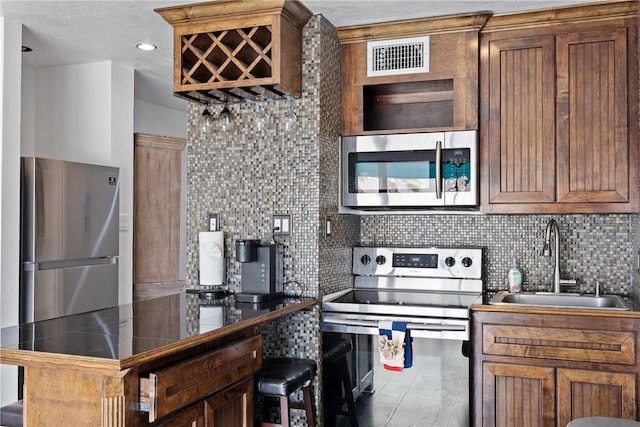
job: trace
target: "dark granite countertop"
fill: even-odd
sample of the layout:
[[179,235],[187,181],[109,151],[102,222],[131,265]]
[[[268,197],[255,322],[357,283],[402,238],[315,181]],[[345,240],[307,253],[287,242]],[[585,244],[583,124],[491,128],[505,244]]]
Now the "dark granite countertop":
[[246,328],[250,328],[295,311],[308,309],[317,302],[312,298],[286,298],[267,303],[257,304],[236,302],[233,295],[217,300],[203,300],[197,294],[181,293],[82,314],[7,327],[0,329],[0,363],[19,364],[25,358],[46,358],[46,354],[95,358],[117,361],[120,368],[129,366],[158,351],[170,351],[184,346],[195,345],[204,340],[223,337]]

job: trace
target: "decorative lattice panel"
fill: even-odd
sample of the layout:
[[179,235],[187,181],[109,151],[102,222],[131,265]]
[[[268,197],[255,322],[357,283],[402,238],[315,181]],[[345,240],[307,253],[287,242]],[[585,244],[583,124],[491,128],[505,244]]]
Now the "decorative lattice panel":
[[271,26],[257,26],[255,27],[186,35],[181,38],[182,69],[181,80],[182,85],[271,78],[272,74],[272,61],[273,43]]

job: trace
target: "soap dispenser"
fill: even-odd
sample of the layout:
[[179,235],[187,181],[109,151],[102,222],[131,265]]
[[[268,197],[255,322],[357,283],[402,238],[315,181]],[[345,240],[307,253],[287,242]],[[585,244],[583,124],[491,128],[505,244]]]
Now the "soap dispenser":
[[513,293],[517,292],[521,292],[522,288],[522,274],[520,270],[517,266],[516,260],[514,257],[512,267],[508,273],[509,291]]

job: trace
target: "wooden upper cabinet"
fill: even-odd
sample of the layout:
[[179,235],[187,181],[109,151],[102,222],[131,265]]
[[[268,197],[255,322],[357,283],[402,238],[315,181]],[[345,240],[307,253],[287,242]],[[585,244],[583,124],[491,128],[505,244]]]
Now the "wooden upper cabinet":
[[555,201],[555,166],[556,154],[553,148],[555,139],[554,94],[554,41],[552,36],[541,36],[514,39],[487,41],[488,59],[488,111],[483,148],[487,151],[489,162],[485,171],[489,178],[488,192],[491,203],[550,203]]
[[154,10],[174,27],[174,94],[186,99],[202,102],[237,102],[246,100],[279,99],[289,97],[300,97],[302,90],[302,28],[313,14],[297,0],[234,0],[174,6]]
[[481,173],[482,179],[481,208],[484,212],[507,213],[568,213],[635,212],[638,208],[638,83],[637,2],[614,2],[610,4],[559,9],[555,11],[497,17],[490,20],[481,37]]
[[[556,36],[557,68],[557,103],[558,203],[598,202],[625,203],[630,202],[630,175],[635,169],[637,162],[637,140],[629,141],[629,107],[627,53],[628,28],[607,28],[561,35]],[[637,122],[637,114],[633,120]]]
[[[489,14],[473,14],[339,28],[338,33],[342,47],[343,135],[359,135],[473,129],[478,129],[478,70],[479,30],[488,18]],[[374,58],[378,61],[398,64],[396,69],[392,67],[383,73],[370,73],[368,65]],[[416,67],[409,73],[405,62],[412,64],[421,62],[423,49],[429,52],[422,65],[426,65],[427,70]],[[370,44],[385,45],[369,58]]]

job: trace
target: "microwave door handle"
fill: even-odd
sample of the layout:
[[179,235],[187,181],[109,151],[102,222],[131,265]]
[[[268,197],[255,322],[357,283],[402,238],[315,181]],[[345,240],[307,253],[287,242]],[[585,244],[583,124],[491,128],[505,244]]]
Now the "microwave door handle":
[[436,196],[437,200],[442,198],[442,141],[437,141],[436,144],[435,167],[435,172]]

